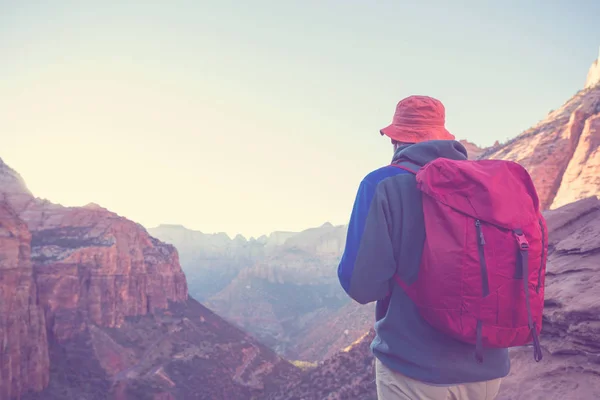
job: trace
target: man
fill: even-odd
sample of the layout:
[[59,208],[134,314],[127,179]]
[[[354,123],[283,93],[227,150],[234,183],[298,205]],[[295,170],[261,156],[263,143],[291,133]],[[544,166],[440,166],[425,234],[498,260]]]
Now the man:
[[[417,187],[415,175],[395,166],[386,166],[370,173],[361,182],[350,219],[345,250],[338,269],[340,283],[351,298],[362,304],[376,301],[375,338],[371,346],[376,359],[376,381],[379,400],[409,399],[414,400],[470,399],[477,400],[495,399],[502,380],[509,372],[510,364],[507,349],[483,349],[483,362],[476,361],[475,346],[454,339],[435,329],[423,320],[414,304],[393,278],[396,272],[404,281],[414,280],[418,273],[425,236],[422,196]],[[455,160],[467,159],[466,149],[445,129],[445,108],[439,100],[425,96],[411,96],[398,102],[392,124],[379,132],[391,138],[394,149],[393,162],[405,161],[420,167],[439,157]]]

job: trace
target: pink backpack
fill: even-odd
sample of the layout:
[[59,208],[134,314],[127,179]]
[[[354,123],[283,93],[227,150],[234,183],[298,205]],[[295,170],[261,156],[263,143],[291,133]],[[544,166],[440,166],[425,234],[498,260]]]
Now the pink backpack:
[[405,160],[393,165],[416,175],[417,185],[422,194],[426,237],[419,273],[415,282],[409,285],[396,274],[395,279],[417,306],[421,316],[434,327],[461,341],[475,345],[477,361],[483,362],[483,348],[505,348],[533,343],[535,361],[542,360],[542,351],[539,342],[544,302],[544,287],[548,240],[546,223],[540,211],[538,196],[530,176],[522,166],[514,162],[497,160],[454,160],[439,158],[421,168]]

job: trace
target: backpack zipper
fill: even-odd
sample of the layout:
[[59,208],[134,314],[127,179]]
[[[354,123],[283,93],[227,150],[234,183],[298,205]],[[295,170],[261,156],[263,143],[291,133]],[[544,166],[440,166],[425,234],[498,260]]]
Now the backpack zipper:
[[485,259],[484,246],[486,244],[483,232],[481,228],[481,222],[478,218],[475,223],[477,234],[477,238],[479,258],[480,262],[482,279],[482,287],[483,297],[489,295],[489,286],[488,277],[487,264]]
[[545,230],[543,224],[541,220],[539,220],[539,224],[541,229],[541,241],[542,245],[541,254],[541,258],[540,267],[538,273],[538,278],[536,290],[536,293],[539,293],[539,290],[541,286],[541,278],[542,270],[544,265],[545,247]]
[[481,245],[485,245],[486,244],[484,236],[481,228],[481,224],[480,220],[476,220],[475,223],[477,231],[479,241],[477,242]]

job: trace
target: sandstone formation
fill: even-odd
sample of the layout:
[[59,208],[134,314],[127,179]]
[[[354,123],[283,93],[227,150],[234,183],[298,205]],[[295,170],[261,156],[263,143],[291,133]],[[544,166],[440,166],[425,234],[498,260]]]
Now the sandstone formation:
[[544,209],[553,209],[588,196],[600,194],[600,131],[598,127],[600,115],[600,86],[594,86],[581,91],[559,108],[551,113],[541,122],[505,144],[493,147],[483,152],[478,158],[504,159],[520,162],[530,173],[540,196],[541,204]]
[[178,257],[174,247],[160,242],[147,234],[143,227],[100,208],[67,208],[44,212],[44,216],[33,231],[32,242],[32,258],[36,272],[40,299],[45,308],[49,332],[58,340],[69,338],[89,323],[110,327],[119,327],[127,316],[143,315],[168,307],[168,301],[184,301],[188,298],[185,277],[179,266]]
[[0,161],[0,193],[8,204],[28,226],[31,233],[31,259],[35,272],[40,302],[45,311],[48,331],[57,340],[67,339],[84,328],[88,322],[108,327],[120,326],[126,316],[144,315],[168,306],[168,301],[184,301],[188,298],[185,277],[181,270],[175,248],[150,237],[143,227],[94,204],[83,207],[64,207],[33,197],[18,174]]
[[19,398],[29,390],[39,391],[47,385],[49,377],[49,364],[44,314],[38,300],[36,285],[33,277],[30,256],[31,235],[25,223],[18,218],[6,205],[0,202],[0,399]]
[[[0,227],[2,234],[0,240],[1,265],[0,270],[0,337],[2,341],[0,348],[0,392],[18,398],[28,390],[40,390],[49,382],[48,342],[64,342],[87,330],[89,326],[119,327],[127,317],[145,315],[168,307],[170,301],[187,301],[187,289],[184,275],[179,265],[177,253],[173,246],[164,244],[149,236],[143,227],[93,204],[79,208],[63,207],[34,197],[27,189],[22,178],[0,160]],[[51,369],[56,360],[51,357]]]
[[597,102],[596,109],[596,114],[590,117],[586,120],[577,146],[563,176],[555,198],[552,204],[552,208],[559,207],[568,204],[581,198],[593,195],[600,194],[600,101]]
[[568,399],[600,399],[600,202],[595,196],[546,213],[549,232],[549,254],[545,290],[545,304],[542,339],[545,357],[539,365],[532,362],[530,349],[514,349],[511,353],[512,368],[510,376],[504,380],[499,400],[522,400],[540,397],[550,400]]

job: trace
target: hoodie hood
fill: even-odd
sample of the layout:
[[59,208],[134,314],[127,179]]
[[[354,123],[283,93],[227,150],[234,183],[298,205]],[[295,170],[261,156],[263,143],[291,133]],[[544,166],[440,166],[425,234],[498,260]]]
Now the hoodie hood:
[[421,167],[430,162],[438,158],[445,158],[453,160],[466,160],[468,155],[465,147],[460,142],[453,140],[433,140],[414,144],[410,144],[399,147],[394,154],[392,162],[395,163],[402,161],[409,161]]

